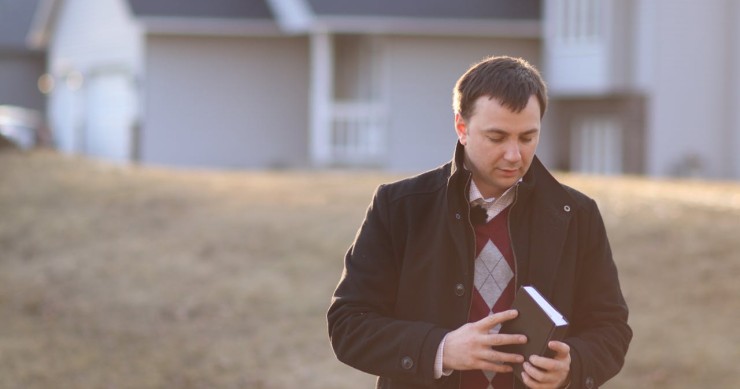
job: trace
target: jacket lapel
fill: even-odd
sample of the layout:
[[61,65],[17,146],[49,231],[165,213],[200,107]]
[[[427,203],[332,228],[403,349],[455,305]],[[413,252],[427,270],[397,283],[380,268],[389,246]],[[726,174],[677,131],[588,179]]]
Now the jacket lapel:
[[533,224],[534,228],[531,236],[529,272],[530,280],[543,293],[550,297],[553,288],[558,266],[561,260],[571,217],[563,208],[568,204],[564,204],[558,209],[554,206],[533,214]]
[[472,263],[468,260],[474,256],[474,243],[471,244],[470,239],[473,239],[468,232],[469,224],[469,205],[467,201],[467,194],[470,177],[470,173],[463,168],[463,162],[464,150],[461,144],[458,142],[452,162],[450,164],[450,170],[446,192],[446,211],[449,222],[447,224],[457,252],[463,263],[463,272],[466,277],[472,275]]
[[562,257],[570,223],[575,206],[572,198],[562,187],[547,171],[536,158],[530,168],[536,182],[536,188],[531,195],[532,219],[530,235],[528,272],[529,281],[537,287],[545,296],[550,296],[553,289],[558,267]]

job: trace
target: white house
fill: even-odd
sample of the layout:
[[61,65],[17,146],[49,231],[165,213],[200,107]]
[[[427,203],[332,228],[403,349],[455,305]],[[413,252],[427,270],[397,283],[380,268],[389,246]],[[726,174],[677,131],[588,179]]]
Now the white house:
[[472,63],[490,54],[510,54],[540,64],[540,8],[537,0],[518,1],[396,1],[353,2],[322,0],[213,0],[206,2],[195,0],[42,0],[34,32],[37,46],[49,48],[49,73],[61,81],[50,95],[49,117],[57,133],[59,147],[66,152],[83,153],[115,160],[169,165],[249,168],[321,166],[365,166],[410,170],[432,167],[450,158],[455,137],[450,102],[453,81]]
[[119,161],[139,161],[145,163],[189,166],[240,167],[292,166],[306,164],[308,108],[308,41],[306,37],[284,36],[264,3],[252,1],[173,1],[73,0],[43,1],[40,7],[35,39],[39,45],[48,47],[49,71],[59,82],[49,98],[49,119],[57,135],[59,148],[67,152],[82,153]]

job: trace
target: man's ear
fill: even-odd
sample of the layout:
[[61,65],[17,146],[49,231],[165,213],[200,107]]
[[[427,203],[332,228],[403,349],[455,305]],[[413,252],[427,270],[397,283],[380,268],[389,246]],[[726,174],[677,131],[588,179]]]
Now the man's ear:
[[462,145],[466,145],[467,141],[468,132],[468,128],[466,123],[462,116],[458,112],[455,115],[455,130],[459,140]]

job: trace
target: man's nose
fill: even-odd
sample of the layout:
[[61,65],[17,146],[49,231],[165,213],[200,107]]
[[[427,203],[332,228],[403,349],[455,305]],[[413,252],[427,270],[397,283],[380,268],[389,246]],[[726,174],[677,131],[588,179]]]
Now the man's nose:
[[504,155],[504,159],[511,162],[518,162],[521,158],[521,154],[519,144],[516,142],[507,142],[506,149]]

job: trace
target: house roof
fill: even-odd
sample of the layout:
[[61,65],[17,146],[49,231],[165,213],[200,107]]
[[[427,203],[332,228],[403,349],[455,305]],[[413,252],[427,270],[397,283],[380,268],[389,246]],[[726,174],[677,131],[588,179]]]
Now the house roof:
[[315,14],[321,16],[346,16],[424,18],[451,19],[541,19],[541,0],[454,0],[384,0],[362,1],[332,0],[306,0]]
[[134,15],[144,17],[170,17],[203,18],[244,19],[272,19],[273,15],[265,0],[153,0],[128,0]]
[[[324,31],[342,33],[360,33],[456,36],[486,36],[536,38],[541,36],[541,0],[384,0],[362,1],[330,0],[268,0],[272,3],[283,1],[303,2],[310,8],[311,19],[304,29],[310,31]],[[278,14],[279,23],[283,15]]]
[[[359,1],[337,0],[122,0],[127,2],[134,17],[140,21],[146,33],[155,34],[239,36],[302,34],[315,32],[478,36],[499,36],[537,38],[541,33],[541,0],[385,0]],[[0,6],[7,3],[13,8],[24,12],[24,17],[10,17],[11,23],[4,23],[1,17],[5,12],[0,13],[0,46],[4,39],[29,47],[41,49],[47,45],[51,28],[63,0],[0,0]],[[1,30],[11,28],[25,31],[6,34]],[[25,30],[17,25],[25,23]]]
[[[384,0],[362,1],[332,0],[302,0],[298,2],[306,3],[316,16],[342,16],[428,18],[451,19],[465,18],[482,19],[541,19],[541,0],[458,0],[454,1],[444,0]],[[268,0],[147,0],[128,0],[134,15],[160,17],[164,16],[206,18],[252,18],[270,19],[274,17]]]
[[[128,0],[134,15],[144,21],[148,31],[158,33],[180,33],[215,30],[218,23],[248,19],[253,27],[255,21],[274,21],[282,27],[283,32],[300,34],[315,30],[357,33],[401,33],[491,35],[538,36],[541,16],[541,0],[384,0],[362,1],[328,0]],[[219,30],[248,33],[261,31],[280,35],[280,30],[265,24],[262,28],[240,28],[236,25]]]
[[38,0],[0,0],[0,50],[27,51],[29,48],[26,43],[26,38],[31,27]]

